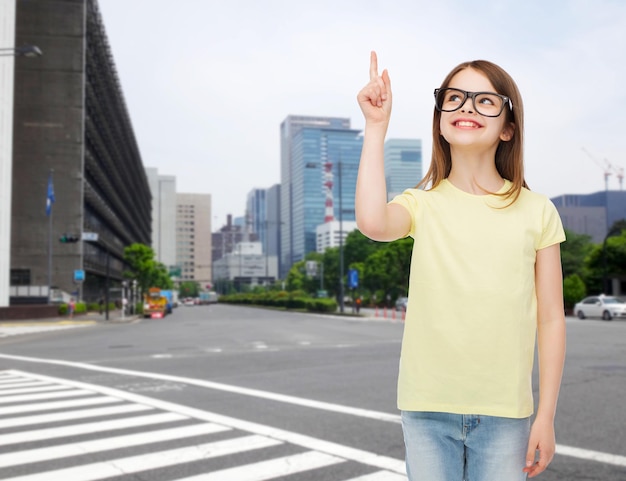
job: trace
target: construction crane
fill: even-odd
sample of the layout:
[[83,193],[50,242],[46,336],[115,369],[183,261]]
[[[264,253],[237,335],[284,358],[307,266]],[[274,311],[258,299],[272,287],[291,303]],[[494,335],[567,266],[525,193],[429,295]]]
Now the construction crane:
[[590,153],[583,147],[582,148],[583,152],[590,158],[600,167],[602,168],[604,172],[605,190],[609,191],[608,190],[608,179],[614,172],[619,182],[620,190],[623,190],[624,169],[613,165],[605,157],[604,162],[600,161]]

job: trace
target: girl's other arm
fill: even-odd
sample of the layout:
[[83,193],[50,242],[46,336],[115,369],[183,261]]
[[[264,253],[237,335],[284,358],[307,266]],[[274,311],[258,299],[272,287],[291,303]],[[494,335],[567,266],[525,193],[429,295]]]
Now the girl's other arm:
[[377,57],[375,52],[371,52],[370,65],[370,81],[356,96],[366,121],[363,145],[357,180],[355,201],[356,219],[360,231],[369,238],[379,241],[390,241],[403,237],[408,233],[410,226],[410,219],[409,214],[404,207],[387,203],[387,194],[384,170],[384,143],[391,112],[392,100],[390,80],[386,69],[380,77],[378,74]]
[[[527,456],[527,466],[524,470],[531,478],[543,472],[551,461],[555,452],[555,444],[554,420],[564,364],[566,339],[562,286],[562,273],[559,243],[537,251],[535,271],[538,312],[537,324],[538,332],[539,383],[539,401],[534,423],[531,430]],[[538,449],[540,457],[535,462],[535,454]]]

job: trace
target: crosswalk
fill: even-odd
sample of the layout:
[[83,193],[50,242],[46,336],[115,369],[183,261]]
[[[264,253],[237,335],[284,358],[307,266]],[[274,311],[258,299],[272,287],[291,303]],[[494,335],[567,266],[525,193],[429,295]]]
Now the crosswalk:
[[273,428],[105,387],[14,370],[0,371],[0,479],[7,481],[91,481],[113,478],[117,480],[154,479],[169,481],[262,481],[289,476],[289,480],[308,479],[332,479],[338,481],[405,481],[403,461]]

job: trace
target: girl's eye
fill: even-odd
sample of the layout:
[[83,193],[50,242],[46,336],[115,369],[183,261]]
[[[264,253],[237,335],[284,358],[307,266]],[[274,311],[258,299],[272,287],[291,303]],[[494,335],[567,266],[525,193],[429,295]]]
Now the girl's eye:
[[497,97],[489,95],[482,95],[477,98],[479,104],[493,106],[497,104],[497,100],[496,102]]
[[450,93],[448,96],[448,98],[446,100],[450,102],[457,102],[461,101],[462,97],[462,96],[456,93]]

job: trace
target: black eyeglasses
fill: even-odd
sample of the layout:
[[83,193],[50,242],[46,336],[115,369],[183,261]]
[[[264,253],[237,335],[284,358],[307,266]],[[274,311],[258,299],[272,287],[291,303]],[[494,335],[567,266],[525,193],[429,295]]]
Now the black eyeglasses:
[[468,98],[472,99],[472,104],[476,112],[486,117],[498,117],[507,105],[512,112],[513,104],[509,97],[499,94],[491,92],[470,92],[459,89],[451,88],[439,88],[434,90],[435,104],[437,110],[445,112],[452,112],[460,109],[465,103]]

